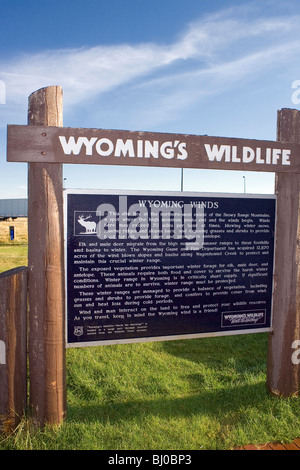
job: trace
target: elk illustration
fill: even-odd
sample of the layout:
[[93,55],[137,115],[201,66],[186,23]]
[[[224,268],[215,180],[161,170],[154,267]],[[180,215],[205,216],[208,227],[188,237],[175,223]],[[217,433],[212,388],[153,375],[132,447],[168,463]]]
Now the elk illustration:
[[91,215],[84,217],[83,215],[79,215],[78,219],[78,223],[85,227],[85,233],[96,233],[96,222],[87,220],[91,218]]

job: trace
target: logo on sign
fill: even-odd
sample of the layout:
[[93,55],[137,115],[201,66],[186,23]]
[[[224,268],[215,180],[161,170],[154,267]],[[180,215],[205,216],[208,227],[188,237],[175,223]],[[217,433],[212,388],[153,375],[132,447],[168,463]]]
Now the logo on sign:
[[85,232],[83,233],[88,234],[96,233],[96,227],[97,225],[95,221],[90,220],[92,216],[90,213],[88,216],[80,215],[78,216],[78,220],[77,220],[80,225],[84,227],[85,231]]
[[76,235],[96,235],[97,233],[97,223],[98,217],[97,219],[96,211],[75,211],[74,214],[74,220],[75,224],[74,233]]
[[74,335],[79,337],[80,336],[84,335],[83,334],[83,326],[75,326],[74,329]]

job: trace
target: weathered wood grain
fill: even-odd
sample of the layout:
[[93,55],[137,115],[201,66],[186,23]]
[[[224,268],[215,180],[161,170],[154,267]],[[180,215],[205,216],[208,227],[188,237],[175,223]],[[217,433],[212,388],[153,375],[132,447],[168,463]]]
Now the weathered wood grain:
[[4,272],[0,274],[0,341],[1,345],[0,358],[0,432],[10,432],[16,427],[25,412],[27,405],[27,267],[21,267]]
[[[64,163],[77,164],[118,165],[162,167],[228,170],[268,172],[300,173],[300,147],[299,143],[291,142],[286,143],[275,141],[269,141],[210,136],[144,132],[120,130],[48,127],[43,126],[35,127],[11,125],[7,127],[7,161]],[[66,153],[59,137],[69,144],[70,137],[77,143],[79,138],[85,140],[76,152]],[[211,151],[216,146],[218,157],[214,157]],[[152,143],[157,153],[151,153]],[[248,157],[252,152],[254,156],[252,160]],[[87,149],[86,142],[90,142]]]
[[[300,177],[296,174],[276,174],[277,212],[274,281],[273,317],[273,331],[270,335],[269,340],[267,377],[267,386],[270,392],[275,395],[286,396],[298,395],[300,388],[300,364],[294,364],[292,360],[293,351],[292,346],[294,341],[300,339],[300,234],[299,216],[300,206]],[[284,109],[278,112],[278,140],[300,142],[300,112],[296,110]]]
[[[64,268],[63,245],[63,177],[61,164],[37,163],[30,163],[28,169],[28,263],[29,275],[28,284],[29,306],[29,353],[30,387],[30,404],[35,422],[42,427],[45,423],[60,424],[64,419],[66,412],[65,355],[64,324],[65,319],[64,310]],[[28,125],[62,126],[62,91],[60,87],[49,87],[37,91],[29,97]]]

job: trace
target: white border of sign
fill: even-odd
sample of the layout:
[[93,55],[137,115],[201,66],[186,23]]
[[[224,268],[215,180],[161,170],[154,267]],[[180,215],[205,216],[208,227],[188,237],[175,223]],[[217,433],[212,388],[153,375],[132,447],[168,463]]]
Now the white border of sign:
[[[174,196],[195,197],[212,197],[229,198],[260,199],[272,199],[277,200],[277,196],[273,194],[218,193],[187,192],[173,191],[148,191],[116,190],[70,189],[64,189],[64,247],[65,269],[65,332],[66,348],[77,347],[85,347],[105,345],[122,344],[150,342],[178,340],[183,339],[191,339],[211,337],[228,336],[257,333],[272,332],[274,283],[272,291],[272,299],[270,327],[245,330],[235,330],[233,331],[189,334],[166,336],[150,337],[125,339],[109,340],[77,343],[68,343],[67,338],[67,322],[68,318],[67,303],[67,225],[67,197],[69,194],[98,195],[113,195],[120,196],[124,195],[149,196]],[[274,238],[273,267],[273,276],[274,274],[274,267],[276,244],[276,232]],[[276,210],[275,212],[274,230],[276,230]]]

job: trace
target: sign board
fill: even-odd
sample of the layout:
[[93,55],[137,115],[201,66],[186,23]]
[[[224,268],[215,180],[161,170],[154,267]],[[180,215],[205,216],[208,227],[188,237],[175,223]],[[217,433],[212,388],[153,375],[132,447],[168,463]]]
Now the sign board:
[[68,347],[127,342],[148,341],[270,331],[271,325],[275,216],[276,196],[229,195],[225,194],[128,192],[116,193],[66,190],[65,198],[66,315],[66,342]]
[[119,165],[164,167],[178,168],[211,169],[295,173],[300,173],[300,161],[297,157],[300,153],[300,145],[295,143],[285,143],[281,142],[191,135],[112,130],[9,125],[7,129],[7,161],[14,162],[37,162],[82,164]]

